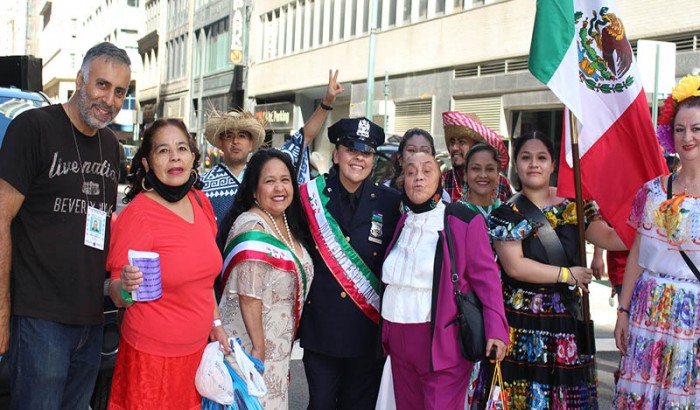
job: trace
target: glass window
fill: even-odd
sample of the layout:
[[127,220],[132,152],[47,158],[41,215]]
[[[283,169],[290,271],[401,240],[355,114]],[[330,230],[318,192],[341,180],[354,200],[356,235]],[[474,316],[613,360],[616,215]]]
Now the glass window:
[[419,0],[419,18],[421,19],[425,19],[427,18],[428,0]]
[[444,14],[445,10],[445,1],[447,0],[436,0],[436,13],[437,15]]
[[202,44],[206,44],[206,49],[203,55],[207,55],[205,73],[216,71],[230,66],[228,51],[229,53],[230,40],[228,30],[228,18],[223,19],[205,28],[205,39]]
[[388,0],[390,1],[389,14],[389,26],[395,26],[396,24],[397,3],[397,0]]
[[356,33],[357,21],[357,0],[352,0],[351,7],[351,20],[350,35],[355,37]]
[[411,17],[412,5],[412,1],[410,0],[405,0],[404,3],[403,18],[403,22],[406,23],[410,22]]

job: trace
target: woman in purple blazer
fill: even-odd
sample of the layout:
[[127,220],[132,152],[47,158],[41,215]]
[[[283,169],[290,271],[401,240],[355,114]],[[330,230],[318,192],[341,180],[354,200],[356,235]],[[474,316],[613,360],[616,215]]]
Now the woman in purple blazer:
[[[459,277],[458,283],[462,292],[475,291],[482,302],[487,343],[486,352],[496,347],[498,360],[504,358],[509,335],[503,304],[502,291],[498,270],[489,242],[485,221],[481,216],[460,204],[445,204],[439,200],[442,191],[440,169],[433,156],[417,152],[404,166],[404,186],[403,203],[410,209],[400,220],[387,254],[382,273],[383,291],[381,312],[383,320],[382,339],[385,353],[391,355],[392,371],[397,409],[463,409],[472,364],[462,356],[457,339],[457,327],[454,321],[457,311],[450,271],[450,258],[454,259]],[[446,207],[459,207],[458,212],[450,212],[447,218],[453,237],[454,254],[450,254],[444,232]]]

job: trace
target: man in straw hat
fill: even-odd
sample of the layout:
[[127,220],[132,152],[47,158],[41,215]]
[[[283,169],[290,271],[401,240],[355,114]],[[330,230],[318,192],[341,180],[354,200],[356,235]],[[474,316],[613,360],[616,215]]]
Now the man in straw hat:
[[[217,220],[221,221],[232,204],[244,175],[249,155],[261,147],[265,139],[265,123],[250,112],[236,111],[221,113],[214,111],[210,116],[205,127],[205,136],[210,143],[224,152],[224,162],[216,165],[201,178],[204,184],[203,192],[207,195],[213,207]],[[308,147],[320,130],[337,97],[345,90],[337,81],[338,71],[329,70],[329,80],[326,95],[307,122],[280,149],[290,155],[294,164],[297,164],[303,146]],[[304,151],[304,159],[300,165],[299,176],[300,183],[309,179],[308,153]]]
[[[507,169],[509,158],[508,150],[499,135],[481,123],[474,114],[469,115],[459,112],[451,111],[442,113],[445,140],[452,164],[452,169],[443,173],[443,185],[449,196],[451,201],[454,202],[468,195],[468,187],[465,179],[465,162],[468,151],[477,141],[485,142],[494,147],[499,153],[501,171]],[[500,201],[505,202],[512,196],[512,190],[508,179],[504,176],[499,174],[499,180],[496,190],[495,195]]]

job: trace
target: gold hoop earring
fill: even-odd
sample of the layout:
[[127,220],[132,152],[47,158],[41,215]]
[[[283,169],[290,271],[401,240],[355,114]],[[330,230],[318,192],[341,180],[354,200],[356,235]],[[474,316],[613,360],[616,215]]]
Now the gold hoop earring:
[[193,174],[195,179],[195,181],[199,180],[199,175],[198,171],[194,168],[191,170],[191,174]]
[[146,188],[145,183],[145,176],[141,181],[141,186],[144,192],[148,192],[153,191],[154,188],[153,187],[149,188]]

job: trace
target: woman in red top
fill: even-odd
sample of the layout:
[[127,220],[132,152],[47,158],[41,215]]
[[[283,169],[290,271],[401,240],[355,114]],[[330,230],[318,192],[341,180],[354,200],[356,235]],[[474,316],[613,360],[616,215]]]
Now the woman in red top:
[[[211,205],[203,194],[196,169],[200,155],[181,120],[160,119],[145,131],[143,141],[132,162],[132,173],[125,200],[129,204],[122,212],[114,225],[108,258],[108,268],[111,272],[110,295],[117,306],[127,308],[121,328],[121,338],[109,405],[109,409],[199,409],[201,400],[194,386],[195,374],[208,338],[219,341],[226,347],[227,336],[221,326],[212,288],[215,277],[220,272],[222,260],[215,241],[216,223]],[[127,292],[133,292],[144,285],[143,274],[136,266],[129,266],[128,250],[156,252],[160,259],[162,296],[152,301],[133,303]]]

